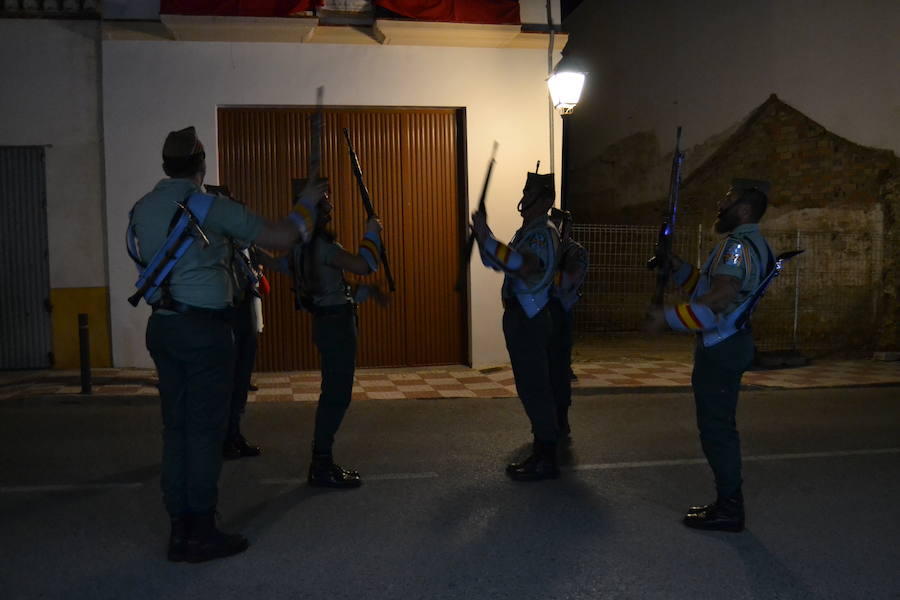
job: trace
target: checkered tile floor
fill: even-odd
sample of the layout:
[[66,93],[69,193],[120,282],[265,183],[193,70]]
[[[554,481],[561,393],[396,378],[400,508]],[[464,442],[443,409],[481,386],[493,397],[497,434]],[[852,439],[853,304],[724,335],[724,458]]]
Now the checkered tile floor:
[[[442,368],[412,369],[358,369],[353,392],[353,400],[380,399],[431,399],[473,397],[492,398],[517,396],[511,371],[508,367],[475,370],[460,366]],[[747,372],[743,380],[744,385],[777,388],[832,387],[900,383],[900,362],[863,361],[825,361],[798,368]],[[601,361],[575,364],[574,369],[578,377],[573,388],[601,391],[612,388],[682,388],[690,386],[691,363],[668,361]],[[9,372],[0,374],[0,400],[25,396],[78,394],[80,390],[78,373],[73,371],[42,371],[38,372]],[[318,372],[257,373],[254,378],[259,390],[251,395],[251,402],[317,401],[320,380]],[[151,370],[117,369],[98,369],[93,372],[93,393],[99,396],[153,396],[157,394],[155,373]]]

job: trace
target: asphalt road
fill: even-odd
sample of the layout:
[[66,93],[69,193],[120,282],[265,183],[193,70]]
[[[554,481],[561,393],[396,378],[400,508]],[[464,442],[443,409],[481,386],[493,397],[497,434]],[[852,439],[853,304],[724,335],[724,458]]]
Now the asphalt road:
[[317,490],[304,485],[314,404],[251,404],[244,428],[249,439],[264,446],[264,456],[226,463],[221,484],[222,528],[246,533],[253,545],[244,555],[199,565],[169,564],[163,556],[168,528],[158,489],[160,442],[158,408],[151,400],[131,399],[61,403],[58,397],[0,404],[0,596],[4,598],[217,598],[511,599],[584,598],[689,599],[900,598],[900,387],[828,390],[743,392],[739,417],[744,445],[748,530],[740,534],[696,532],[679,524],[684,507],[713,498],[711,476],[700,454],[689,393],[638,393],[578,396],[573,411],[573,443],[559,482],[513,483],[502,474],[507,460],[527,450],[528,424],[516,399],[365,401],[352,406],[336,446],[336,459],[361,470],[365,483],[359,490]]

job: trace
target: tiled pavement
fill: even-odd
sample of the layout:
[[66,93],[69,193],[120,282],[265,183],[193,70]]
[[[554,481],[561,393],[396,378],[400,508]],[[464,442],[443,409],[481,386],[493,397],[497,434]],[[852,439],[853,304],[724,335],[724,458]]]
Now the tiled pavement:
[[[512,397],[516,394],[510,367],[476,370],[460,366],[416,369],[358,369],[353,392],[354,400],[377,399],[429,399],[475,397],[491,398]],[[856,361],[820,361],[804,367],[747,372],[743,380],[744,386],[768,388],[797,388],[836,387],[900,383],[900,362]],[[632,388],[674,389],[690,387],[691,363],[666,360],[644,361],[620,360],[577,363],[573,367],[578,377],[573,388],[600,392]],[[26,396],[72,395],[81,392],[77,371],[0,372],[0,400]],[[254,379],[260,391],[251,394],[251,402],[317,401],[320,381],[318,372],[257,373]],[[95,369],[93,393],[99,396],[152,396],[157,394],[155,374],[152,370],[118,369]]]

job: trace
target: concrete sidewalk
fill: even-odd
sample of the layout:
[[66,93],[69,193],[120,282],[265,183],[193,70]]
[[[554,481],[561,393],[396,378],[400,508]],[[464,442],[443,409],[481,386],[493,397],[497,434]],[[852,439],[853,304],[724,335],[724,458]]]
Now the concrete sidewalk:
[[[476,397],[487,398],[516,397],[512,373],[508,365],[478,370],[460,366],[439,367],[383,369],[358,369],[353,392],[353,400],[428,399]],[[624,356],[616,359],[573,363],[573,369],[578,378],[573,384],[573,390],[578,393],[647,389],[672,391],[690,389],[691,361]],[[869,360],[826,360],[795,368],[750,371],[744,375],[743,385],[752,388],[793,389],[900,384],[900,362],[881,362]],[[78,371],[47,370],[0,373],[0,400],[37,396],[76,395],[81,391]],[[316,371],[258,373],[253,378],[260,391],[251,394],[250,402],[317,401],[321,379]],[[100,396],[155,396],[157,379],[153,370],[127,369],[94,369],[93,374],[93,394]]]

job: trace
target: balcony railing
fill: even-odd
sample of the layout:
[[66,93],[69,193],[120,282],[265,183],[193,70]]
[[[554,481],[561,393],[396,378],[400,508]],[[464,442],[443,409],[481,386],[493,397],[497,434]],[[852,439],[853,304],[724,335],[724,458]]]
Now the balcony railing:
[[0,17],[45,17],[50,18],[99,17],[102,9],[102,0],[0,0]]

